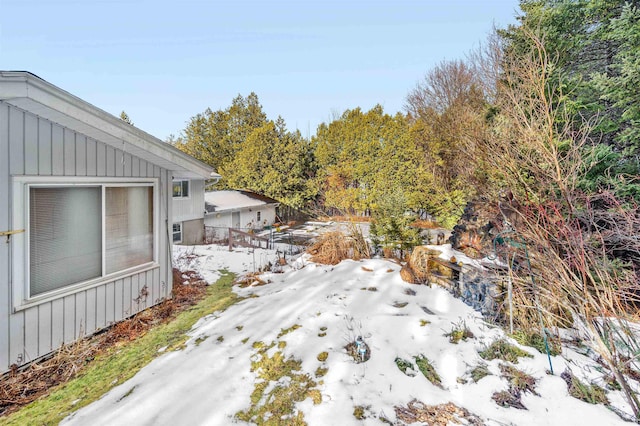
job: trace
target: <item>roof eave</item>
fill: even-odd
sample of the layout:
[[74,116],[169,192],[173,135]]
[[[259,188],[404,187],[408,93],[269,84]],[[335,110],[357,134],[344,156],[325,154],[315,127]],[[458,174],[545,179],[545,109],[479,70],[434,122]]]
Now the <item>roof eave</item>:
[[210,179],[213,168],[155,137],[98,108],[28,72],[17,71],[0,71],[0,100],[77,131],[95,139],[138,156],[175,172],[184,177]]

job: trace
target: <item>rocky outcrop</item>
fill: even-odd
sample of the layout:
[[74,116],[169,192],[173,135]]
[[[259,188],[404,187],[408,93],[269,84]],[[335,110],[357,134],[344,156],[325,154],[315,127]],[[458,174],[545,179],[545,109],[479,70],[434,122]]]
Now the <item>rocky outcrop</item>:
[[493,250],[493,239],[502,227],[503,217],[497,204],[489,202],[483,199],[478,199],[467,204],[462,216],[452,231],[449,240],[453,249],[464,252],[468,256],[472,258],[481,258],[485,256]]

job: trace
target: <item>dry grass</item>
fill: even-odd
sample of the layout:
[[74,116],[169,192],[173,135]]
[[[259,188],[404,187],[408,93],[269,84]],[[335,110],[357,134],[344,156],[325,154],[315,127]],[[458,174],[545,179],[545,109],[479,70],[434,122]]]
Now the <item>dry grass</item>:
[[346,259],[360,260],[370,257],[369,247],[362,234],[354,224],[351,235],[346,235],[338,231],[328,232],[320,236],[316,242],[307,249],[307,253],[311,254],[311,261],[322,264],[335,265]]
[[429,406],[420,401],[414,399],[407,404],[407,407],[397,406],[394,407],[397,419],[407,424],[419,423],[434,426],[446,426],[454,424],[462,424],[479,426],[484,424],[480,418],[467,410],[450,403]]
[[[154,325],[167,322],[188,307],[195,304],[206,295],[206,284],[192,271],[181,272],[174,269],[173,297],[151,308],[145,310],[123,321],[117,323],[100,333],[64,346],[49,357],[32,363],[20,369],[15,367],[0,380],[0,415],[7,415],[49,393],[50,389],[75,377],[97,356],[110,348],[141,337]],[[189,285],[183,285],[182,281],[189,281]]]

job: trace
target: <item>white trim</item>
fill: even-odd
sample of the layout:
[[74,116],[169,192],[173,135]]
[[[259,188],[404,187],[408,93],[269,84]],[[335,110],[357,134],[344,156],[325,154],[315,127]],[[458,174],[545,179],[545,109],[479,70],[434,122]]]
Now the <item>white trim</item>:
[[[25,233],[17,234],[12,237],[11,252],[12,283],[11,288],[12,307],[14,312],[103,284],[124,277],[159,267],[160,243],[160,225],[161,205],[159,178],[98,177],[30,176],[14,176],[12,184],[13,193],[12,222],[17,229],[25,229]],[[29,191],[31,187],[39,188],[56,186],[72,187],[77,186],[100,186],[102,194],[101,218],[102,228],[101,242],[102,246],[102,276],[78,283],[73,284],[38,295],[31,297],[29,276],[30,272],[29,247],[30,236],[29,221]],[[134,186],[153,187],[153,261],[109,274],[105,274],[106,268],[105,252],[106,248],[105,193],[107,187],[130,187]]]

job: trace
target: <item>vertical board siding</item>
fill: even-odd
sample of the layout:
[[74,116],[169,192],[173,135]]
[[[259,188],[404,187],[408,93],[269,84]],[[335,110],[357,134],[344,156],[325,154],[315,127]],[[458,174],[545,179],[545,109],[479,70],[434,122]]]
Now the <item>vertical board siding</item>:
[[52,154],[51,158],[52,168],[52,175],[64,175],[64,142],[63,135],[64,131],[63,128],[58,125],[52,124]]
[[51,175],[52,171],[52,124],[46,120],[38,119],[38,154],[39,160],[38,175]]
[[88,138],[86,140],[86,176],[97,176],[96,156],[97,157],[96,151],[97,149],[95,140]]
[[25,168],[24,173],[27,175],[37,175],[39,166],[38,131],[38,118],[30,114],[25,114],[24,121],[24,141],[25,163]]
[[24,312],[25,319],[24,332],[24,356],[25,362],[28,362],[38,358],[39,352],[39,335],[38,331],[39,323],[39,313],[38,309],[31,309]]
[[87,144],[86,142],[87,138],[83,135],[78,134],[76,137],[75,156],[75,171],[76,175],[81,176],[87,176],[87,157],[86,159]]
[[86,300],[85,304],[86,314],[86,326],[85,330],[87,335],[94,333],[97,329],[96,322],[96,318],[97,314],[96,310],[97,306],[96,289],[92,288],[86,291]]
[[24,173],[24,114],[19,110],[10,107],[9,114],[9,156],[10,162],[9,166],[10,174],[16,175],[20,175]]
[[76,143],[75,139],[76,133],[70,130],[65,128],[63,133],[64,143],[64,175],[69,176],[75,176],[75,163]]
[[[165,259],[170,259],[167,232],[163,227],[171,212],[170,207],[164,204],[171,195],[171,176],[170,172],[123,151],[9,105],[0,101],[0,230],[10,229],[11,175],[67,176],[150,177],[160,178],[159,211],[158,260],[160,267],[129,276],[12,313],[9,244],[0,244],[0,373],[9,370],[12,363],[21,364],[41,357],[78,338],[88,335],[151,306],[170,294],[171,274]],[[149,294],[142,297],[143,288]]]
[[75,294],[75,338],[81,338],[87,335],[86,318],[86,290]]
[[53,350],[51,328],[52,323],[51,308],[51,304],[46,303],[37,307],[38,311],[38,341],[39,350],[38,357],[46,354]]
[[[9,256],[9,244],[0,244],[0,370],[3,370],[11,364],[9,356],[9,332],[7,319],[10,311],[10,290],[9,285],[10,279]],[[9,203],[8,203],[10,191],[9,190],[10,181],[9,176],[9,106],[0,101],[0,229],[4,230],[10,228],[9,217]]]

